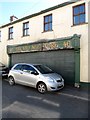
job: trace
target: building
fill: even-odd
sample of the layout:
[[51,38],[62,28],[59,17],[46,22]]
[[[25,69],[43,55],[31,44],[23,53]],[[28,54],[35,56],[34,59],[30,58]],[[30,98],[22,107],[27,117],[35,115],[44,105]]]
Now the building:
[[89,52],[90,42],[88,36],[88,14],[89,2],[90,0],[76,0],[72,2],[66,2],[56,6],[47,9],[31,15],[18,19],[7,24],[1,26],[0,29],[0,61],[8,66],[12,66],[14,64],[18,62],[39,63],[41,63],[49,66],[64,77],[66,83],[72,84],[76,86],[80,85],[84,86],[90,83],[89,69],[88,66],[90,66],[89,59],[88,59],[90,55]]

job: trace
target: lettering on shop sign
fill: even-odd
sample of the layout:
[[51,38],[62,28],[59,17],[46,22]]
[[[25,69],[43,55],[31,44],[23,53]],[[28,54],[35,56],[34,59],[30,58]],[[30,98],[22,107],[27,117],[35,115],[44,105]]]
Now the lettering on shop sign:
[[54,50],[63,49],[68,49],[77,48],[75,47],[79,48],[80,47],[80,43],[79,45],[80,41],[78,37],[77,39],[75,38],[76,39],[73,38],[71,39],[69,39],[65,40],[67,39],[59,40],[51,41],[38,43],[34,43],[30,44],[29,42],[29,44],[25,44],[14,46],[7,46],[7,50],[8,54],[14,53],[27,52],[42,51]]
[[64,47],[67,48],[71,48],[72,47],[71,42],[72,41],[64,41],[63,44]]
[[42,44],[33,44],[35,45],[31,45],[31,51],[41,51],[42,47]]
[[16,46],[8,48],[8,53],[15,53],[24,52],[37,51],[41,51],[42,46],[40,45],[42,44],[33,44],[35,45],[30,45]]
[[28,52],[31,47],[29,46],[17,46],[19,47],[14,47],[16,48],[15,52],[22,52],[27,51]]
[[55,42],[52,42],[48,43],[43,43],[43,50],[48,50],[57,49],[58,47],[57,43]]

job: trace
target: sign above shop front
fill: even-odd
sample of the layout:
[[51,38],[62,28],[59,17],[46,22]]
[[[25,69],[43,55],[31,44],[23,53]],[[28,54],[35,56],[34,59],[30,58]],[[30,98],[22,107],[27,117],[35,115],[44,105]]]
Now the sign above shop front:
[[76,35],[76,34],[70,37],[67,37],[53,40],[49,40],[45,42],[46,41],[42,42],[44,41],[40,42],[30,43],[26,44],[16,45],[11,45],[9,46],[8,44],[7,49],[7,53],[10,54],[17,53],[28,52],[43,51],[51,50],[66,49],[76,49],[80,48],[80,35]]

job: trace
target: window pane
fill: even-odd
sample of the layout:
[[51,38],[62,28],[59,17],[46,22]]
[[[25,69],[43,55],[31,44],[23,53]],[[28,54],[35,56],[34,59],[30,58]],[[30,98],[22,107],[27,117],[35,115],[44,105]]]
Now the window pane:
[[24,29],[26,29],[26,24],[24,24]]
[[22,65],[18,65],[13,69],[17,70],[21,70]]
[[52,15],[50,15],[49,18],[49,22],[53,21],[52,20]]
[[84,7],[84,5],[82,5],[78,8],[80,9],[80,13],[81,13],[85,12]]
[[29,29],[26,30],[26,35],[29,35]]
[[25,30],[24,31],[24,35],[29,35],[29,30],[27,29]]
[[45,24],[45,31],[48,31],[48,26],[49,28],[48,24]]
[[80,23],[84,23],[85,21],[85,14],[81,14],[80,17]]
[[79,24],[79,16],[75,16],[74,19],[74,24]]
[[26,30],[24,30],[24,35],[26,35]]
[[27,65],[23,65],[22,70],[26,70],[26,72],[36,72],[36,70],[32,67]]
[[13,38],[13,34],[10,34],[10,37],[8,38],[12,39]]
[[9,31],[10,33],[13,32],[13,28],[9,28]]
[[12,34],[10,34],[10,40],[12,38]]
[[11,28],[11,32],[13,32],[13,28]]
[[11,34],[12,31],[10,27],[9,31]]
[[79,7],[75,7],[74,10],[74,15],[79,14]]
[[52,30],[52,23],[50,23],[49,26],[49,30]]
[[46,24],[48,21],[48,16],[47,15],[44,19]]
[[29,28],[29,23],[27,23],[26,26],[26,28]]
[[23,26],[24,29],[29,28],[29,23],[24,23]]
[[11,34],[11,38],[13,38],[13,34]]

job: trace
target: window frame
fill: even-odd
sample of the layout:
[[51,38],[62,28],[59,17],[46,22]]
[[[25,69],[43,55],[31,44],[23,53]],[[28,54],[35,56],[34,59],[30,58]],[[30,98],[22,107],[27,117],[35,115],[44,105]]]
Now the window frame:
[[[23,36],[29,36],[29,21],[24,23],[23,24]],[[28,23],[28,27],[24,27],[27,26]]]
[[[43,31],[45,32],[52,31],[52,19],[49,21],[49,19],[50,15],[52,17],[52,14],[51,14],[44,16],[44,21],[43,26],[44,24]],[[48,30],[45,30],[45,25],[48,25]],[[48,17],[48,22],[45,22],[45,18]],[[51,29],[49,25],[51,24]]]
[[[75,6],[73,6],[73,25],[75,26],[76,25],[80,25],[86,23],[86,16],[85,3],[80,4]],[[85,21],[83,22],[80,21],[80,15],[85,15]],[[77,6],[78,7],[79,13],[78,14],[74,14],[74,10]],[[75,17],[78,16],[79,18],[79,19],[78,23],[75,23],[74,21],[74,17]],[[84,6],[84,12],[80,12],[80,6]]]
[[11,27],[9,27],[8,32],[8,38],[9,40],[13,39],[13,26]]

